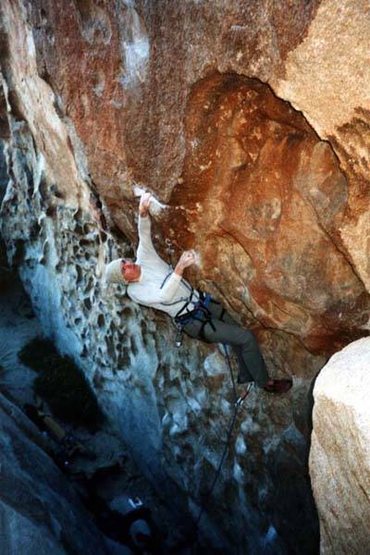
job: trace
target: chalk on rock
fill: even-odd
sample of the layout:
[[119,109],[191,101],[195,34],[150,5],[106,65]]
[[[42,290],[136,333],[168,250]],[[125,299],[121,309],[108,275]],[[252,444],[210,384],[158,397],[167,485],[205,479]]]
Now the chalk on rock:
[[[160,216],[162,211],[168,207],[166,205],[161,203],[155,198],[153,194],[152,193],[151,203],[150,201],[149,209],[149,213],[153,216]],[[140,185],[136,184],[133,186],[133,190],[135,197],[140,197],[146,192],[150,192],[144,187]]]

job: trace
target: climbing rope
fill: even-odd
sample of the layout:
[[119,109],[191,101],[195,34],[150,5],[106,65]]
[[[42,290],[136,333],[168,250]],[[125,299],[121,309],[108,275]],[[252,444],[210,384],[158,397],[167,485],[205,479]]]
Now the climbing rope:
[[219,463],[212,483],[207,494],[203,500],[198,516],[195,522],[195,539],[193,544],[192,551],[194,554],[198,543],[198,534],[199,524],[204,513],[208,501],[212,495],[218,479],[229,447],[238,413],[244,400],[246,399],[252,387],[253,382],[249,383],[246,390],[243,395],[238,398],[237,394],[235,381],[232,369],[231,359],[226,345],[224,343],[223,345],[233,387],[234,401],[233,413],[231,417],[230,422],[222,455]]
[[237,401],[237,394],[235,381],[234,376],[232,369],[232,366],[230,357],[226,344],[223,344],[224,350],[225,350],[225,354],[229,370],[232,384],[233,387],[234,399],[235,404]]

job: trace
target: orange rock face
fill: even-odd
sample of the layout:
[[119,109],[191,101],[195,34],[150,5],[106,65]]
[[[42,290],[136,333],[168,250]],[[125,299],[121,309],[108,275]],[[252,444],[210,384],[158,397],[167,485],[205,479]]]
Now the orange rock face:
[[[134,181],[150,187],[162,201],[169,201],[174,209],[165,224],[158,223],[162,240],[169,235],[177,247],[176,255],[184,246],[199,249],[203,262],[201,270],[191,277],[216,292],[248,323],[258,329],[279,329],[297,336],[311,352],[327,354],[362,334],[367,311],[364,287],[358,276],[366,276],[364,258],[366,227],[364,222],[367,194],[363,179],[349,162],[361,148],[361,141],[350,147],[355,134],[341,122],[333,136],[334,119],[322,116],[342,165],[328,142],[322,141],[300,112],[276,96],[265,82],[269,79],[289,95],[287,71],[300,73],[293,64],[285,67],[286,60],[296,60],[290,53],[296,50],[301,65],[305,55],[300,39],[321,32],[325,40],[334,40],[311,24],[332,15],[317,14],[317,3],[288,10],[289,18],[280,7],[268,13],[275,32],[275,44],[261,11],[251,3],[242,8],[237,1],[215,13],[206,1],[191,9],[157,1],[154,5],[123,3],[118,6],[83,0],[73,4],[60,0],[52,7],[33,5],[31,13],[39,73],[60,96],[60,108],[75,127],[84,150],[92,183],[104,200],[117,227],[134,240],[135,229],[132,185]],[[316,107],[321,98],[307,99],[307,105]],[[320,107],[319,114],[328,114],[330,106]],[[352,93],[358,103],[360,93]]]
[[256,80],[230,75],[213,74],[196,85],[190,98],[186,122],[187,154],[182,185],[177,187],[171,200],[185,208],[178,220],[177,231],[183,245],[190,246],[202,252],[202,276],[214,283],[237,312],[251,311],[263,327],[282,329],[301,338],[309,350],[320,352],[335,350],[348,331],[366,322],[365,294],[361,283],[336,243],[336,229],[343,216],[348,194],[347,182],[329,145],[320,140],[301,115],[275,96],[269,88]]

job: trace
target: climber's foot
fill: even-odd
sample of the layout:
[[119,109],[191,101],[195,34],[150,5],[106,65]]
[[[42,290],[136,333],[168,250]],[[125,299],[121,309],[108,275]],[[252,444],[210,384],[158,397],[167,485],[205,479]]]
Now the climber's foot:
[[262,388],[266,391],[270,393],[276,393],[278,394],[285,393],[290,390],[293,384],[293,383],[292,379],[272,379],[267,382],[267,384]]

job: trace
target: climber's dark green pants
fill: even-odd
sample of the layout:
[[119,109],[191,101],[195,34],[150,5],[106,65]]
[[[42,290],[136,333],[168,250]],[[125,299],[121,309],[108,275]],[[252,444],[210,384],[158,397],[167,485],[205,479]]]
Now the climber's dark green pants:
[[207,308],[212,315],[211,322],[207,322],[205,317],[199,316],[200,320],[192,319],[184,325],[183,329],[185,333],[191,337],[204,340],[209,343],[223,343],[232,347],[238,359],[239,366],[238,383],[243,383],[253,381],[260,387],[263,387],[269,379],[265,363],[256,340],[252,332],[243,328],[233,320],[233,318],[223,309],[222,305],[212,300]]

